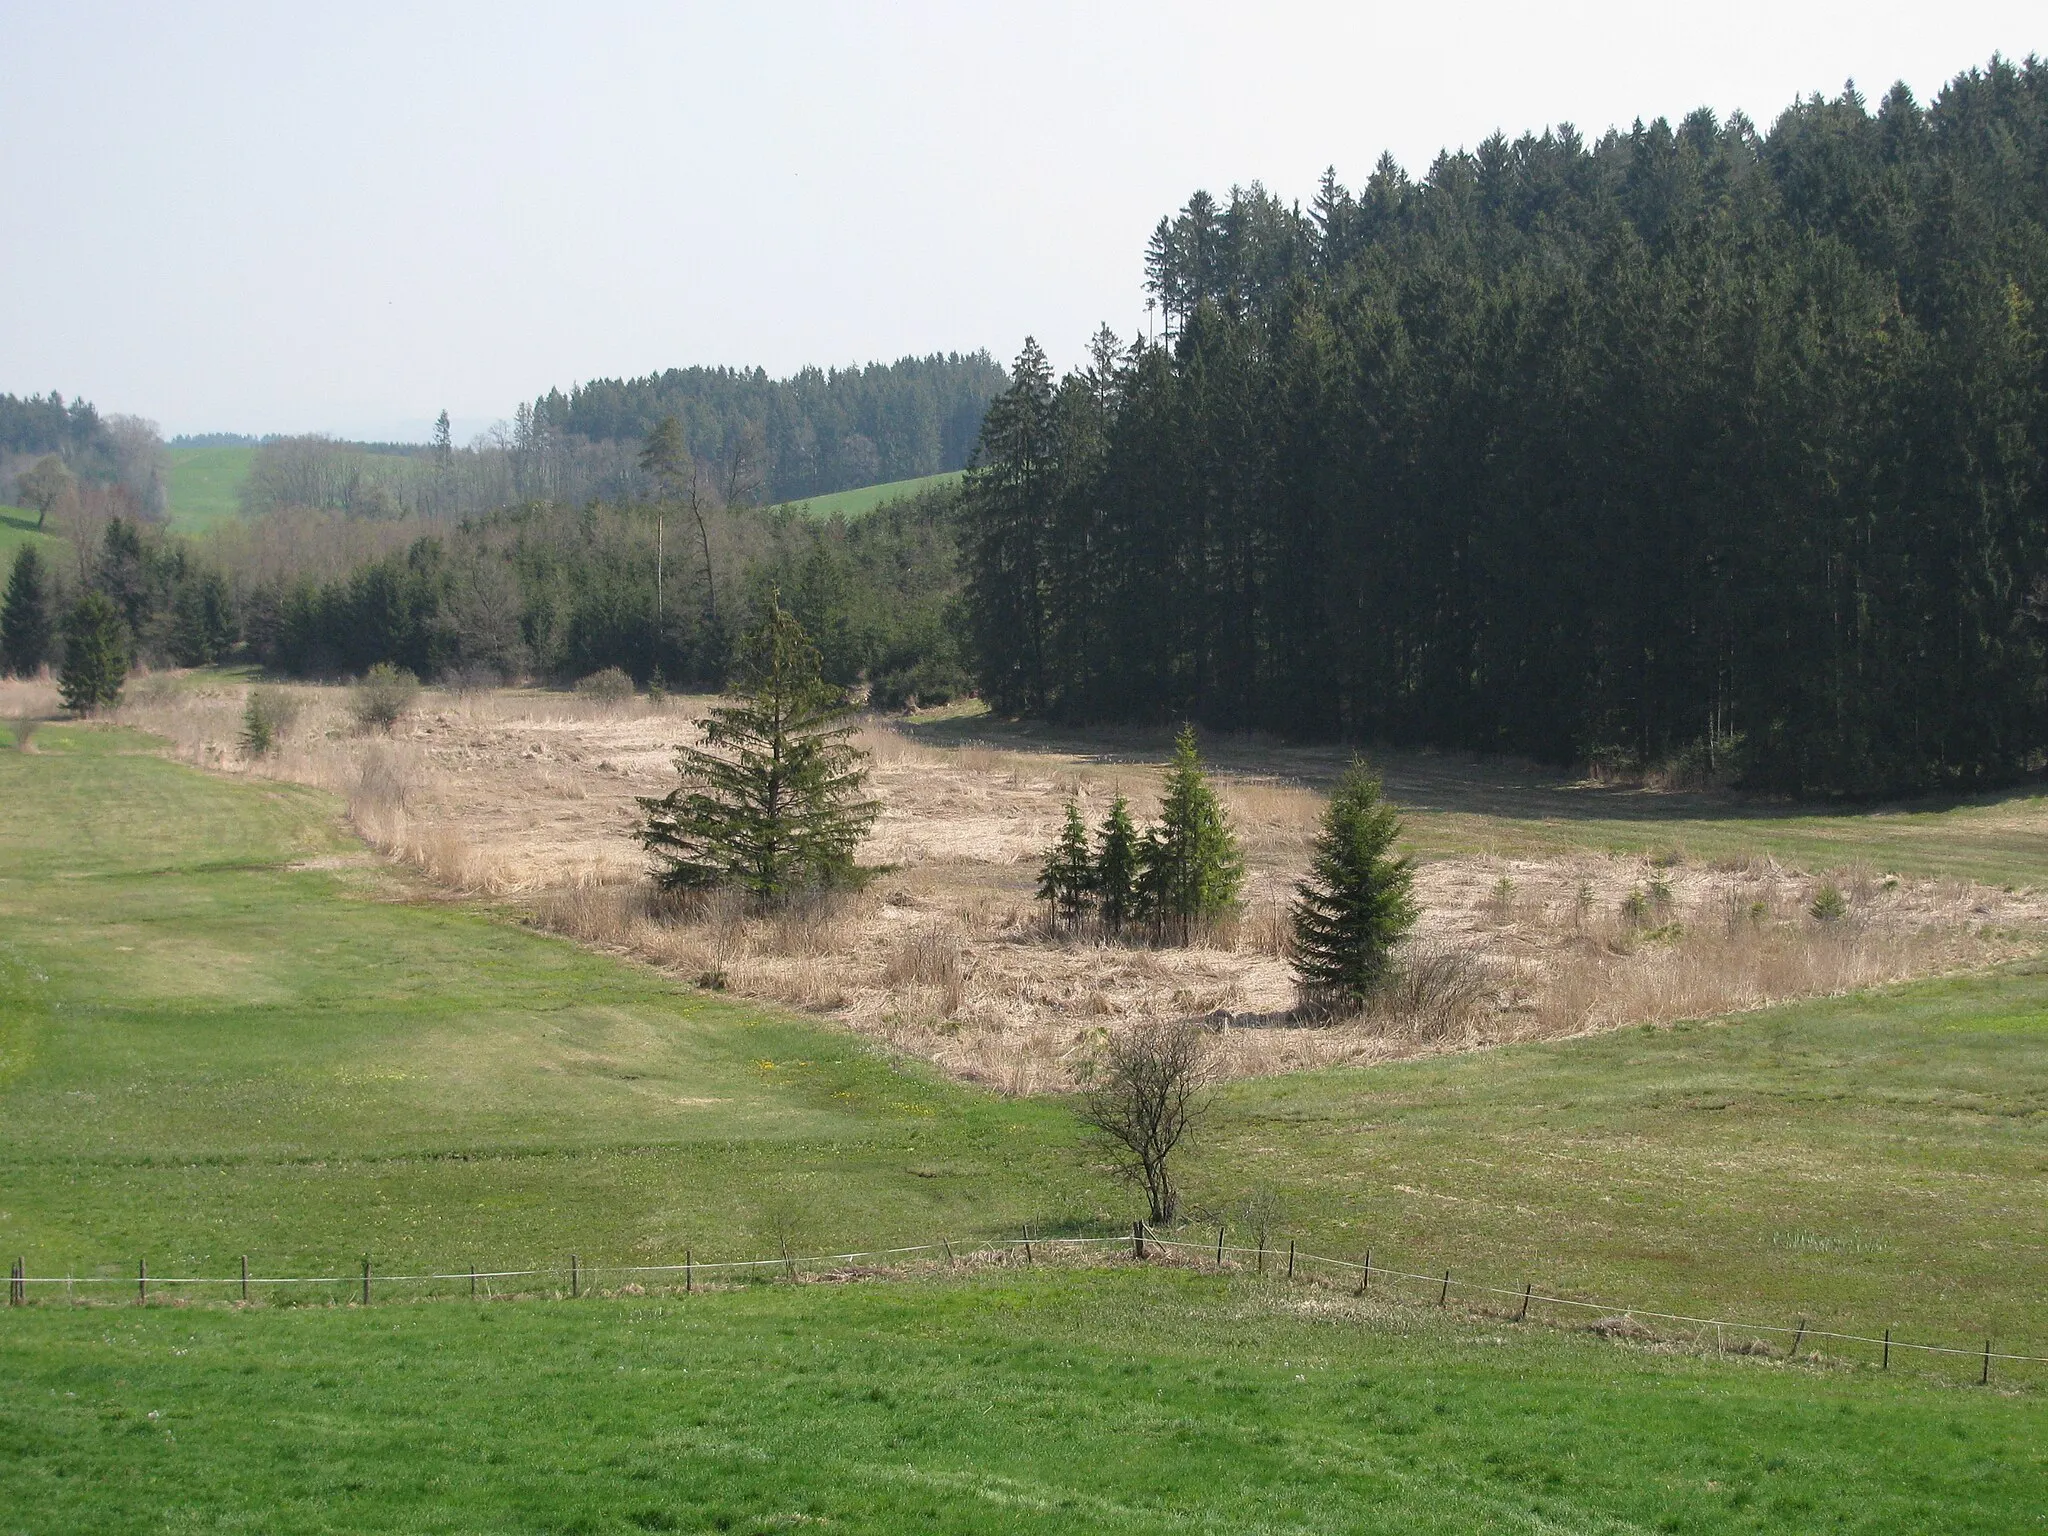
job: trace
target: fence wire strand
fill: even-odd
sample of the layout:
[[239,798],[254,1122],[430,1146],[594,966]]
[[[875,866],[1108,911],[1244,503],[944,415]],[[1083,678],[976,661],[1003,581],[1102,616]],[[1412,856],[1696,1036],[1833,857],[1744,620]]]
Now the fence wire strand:
[[[2048,1364],[2045,1356],[1911,1342],[1893,1337],[1880,1338],[1801,1325],[1797,1328],[1675,1313],[1459,1279],[1452,1274],[1407,1271],[1298,1250],[1290,1254],[1295,1266],[1321,1265],[1363,1277],[1421,1282],[1465,1295],[1509,1298],[1519,1304],[1578,1309],[1618,1317],[1757,1334],[1770,1334],[1996,1362]],[[517,1269],[386,1274],[369,1272],[376,1285],[578,1277],[586,1281],[600,1274],[622,1276],[815,1267],[954,1251],[943,1241],[840,1253],[641,1265],[567,1264]],[[48,1276],[10,1275],[10,1286],[79,1286],[214,1287],[357,1286],[366,1278],[360,1273],[323,1276],[243,1276],[209,1277],[137,1275]],[[1051,1249],[1144,1243],[1148,1247],[1206,1255],[1277,1258],[1281,1249],[1160,1237],[1143,1228],[1141,1236],[1003,1237],[982,1243],[982,1251],[1042,1247]]]

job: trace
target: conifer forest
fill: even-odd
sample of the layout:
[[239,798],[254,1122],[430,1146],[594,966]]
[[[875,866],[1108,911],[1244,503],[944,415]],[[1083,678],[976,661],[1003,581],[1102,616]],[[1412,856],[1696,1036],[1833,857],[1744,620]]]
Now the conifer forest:
[[1386,157],[1356,191],[1328,173],[1310,208],[1288,207],[1257,186],[1195,197],[1156,227],[1145,260],[1166,344],[1098,342],[1092,360],[1059,380],[1031,344],[987,417],[967,511],[969,605],[984,689],[998,709],[1078,720],[1198,720],[1214,727],[1504,752],[1549,761],[1691,762],[1702,772],[1791,793],[1870,795],[2010,780],[2048,750],[2048,66],[2029,59],[1959,76],[1925,106],[1900,87],[1873,105],[1853,91],[1796,102],[1767,130],[1702,111],[1588,141],[1568,126],[1444,155],[1413,180]]

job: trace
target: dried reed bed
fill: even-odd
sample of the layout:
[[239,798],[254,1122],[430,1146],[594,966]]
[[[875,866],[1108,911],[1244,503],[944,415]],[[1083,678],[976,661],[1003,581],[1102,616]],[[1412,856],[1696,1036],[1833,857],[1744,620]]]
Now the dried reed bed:
[[453,890],[510,899],[542,927],[656,965],[686,981],[823,1013],[959,1076],[1017,1094],[1064,1088],[1109,1032],[1161,1014],[1211,1017],[1222,1071],[1238,1076],[1376,1061],[1722,1013],[1976,966],[2038,948],[2048,921],[2048,902],[1957,882],[1896,881],[1868,869],[1836,872],[1847,912],[1831,923],[1807,913],[1824,877],[1759,860],[1710,866],[1585,853],[1545,860],[1445,859],[1421,867],[1417,888],[1425,913],[1400,984],[1364,1015],[1309,1023],[1288,1017],[1296,999],[1287,960],[1287,901],[1308,857],[1323,800],[1280,774],[1250,772],[1251,749],[1238,742],[1218,788],[1244,842],[1250,876],[1244,911],[1180,949],[1050,932],[1032,894],[1038,857],[1072,798],[1093,825],[1123,793],[1141,818],[1154,814],[1162,764],[1086,754],[920,744],[881,721],[861,727],[882,812],[862,859],[892,867],[869,891],[756,914],[731,897],[678,899],[654,893],[634,840],[635,799],[672,785],[671,754],[708,700],[600,704],[570,695],[509,691],[427,692],[417,713],[387,736],[358,734],[337,688],[299,687],[300,716],[277,754],[250,760],[237,747],[244,690],[170,679],[135,688],[121,718],[165,737],[175,755],[218,771],[267,775],[332,789],[367,841]]

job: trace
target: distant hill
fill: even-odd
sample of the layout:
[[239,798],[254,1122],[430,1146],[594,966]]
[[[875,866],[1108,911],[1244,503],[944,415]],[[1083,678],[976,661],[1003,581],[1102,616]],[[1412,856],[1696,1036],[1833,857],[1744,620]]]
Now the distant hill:
[[258,449],[253,445],[174,447],[165,450],[169,466],[167,481],[167,520],[173,528],[183,532],[199,532],[221,520],[239,516],[239,490],[249,474]]

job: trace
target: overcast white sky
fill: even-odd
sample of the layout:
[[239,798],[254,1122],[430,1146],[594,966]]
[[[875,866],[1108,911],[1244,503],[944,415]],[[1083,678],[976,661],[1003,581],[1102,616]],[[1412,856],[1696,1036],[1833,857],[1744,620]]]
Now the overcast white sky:
[[2033,3],[1582,4],[776,5],[95,5],[0,3],[0,392],[60,390],[182,430],[297,431],[419,438],[444,404],[467,430],[554,384],[700,362],[791,368],[986,346],[1006,359],[1031,332],[1065,365],[1104,319],[1126,335],[1143,324],[1142,249],[1152,224],[1195,189],[1255,180],[1304,201],[1326,163],[1355,185],[1384,148],[1416,172],[1439,150],[1569,120],[1586,133],[1703,105],[1768,121],[1794,97],[1854,80],[1872,99],[1901,77],[1925,100],[1960,69],[2048,50],[2048,5]]

